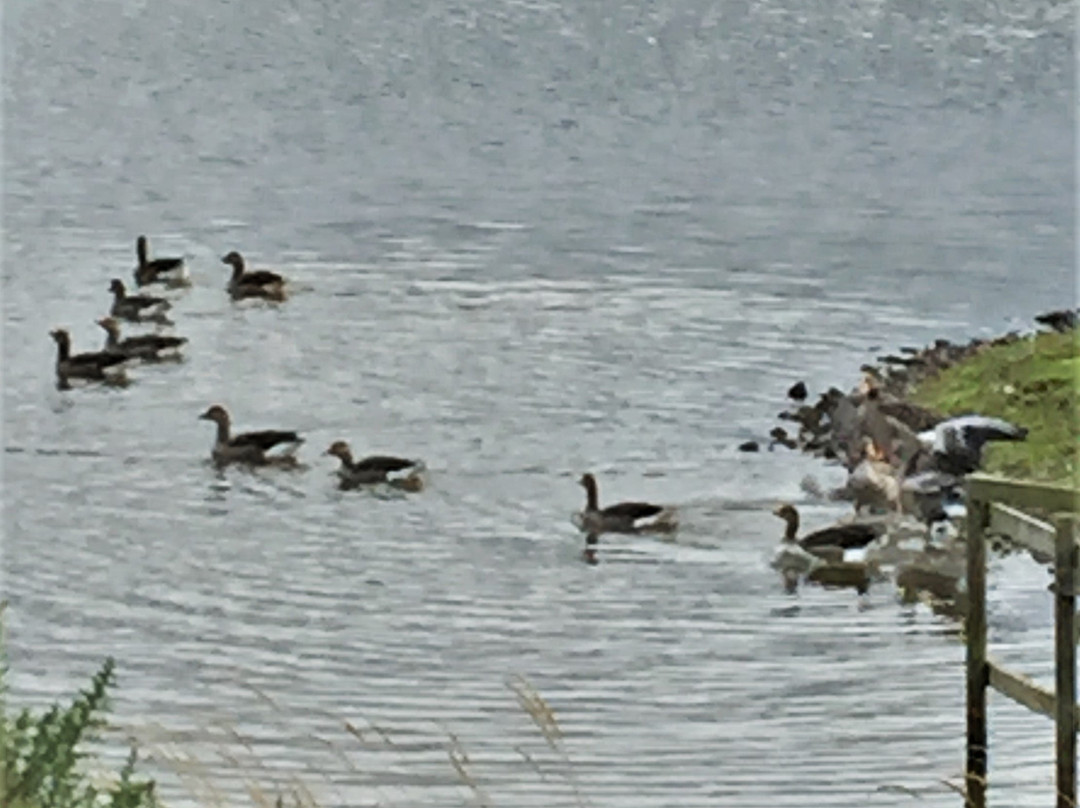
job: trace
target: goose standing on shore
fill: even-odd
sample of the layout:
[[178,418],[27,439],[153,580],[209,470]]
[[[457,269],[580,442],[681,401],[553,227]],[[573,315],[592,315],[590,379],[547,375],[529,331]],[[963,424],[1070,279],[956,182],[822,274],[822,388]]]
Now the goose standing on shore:
[[171,308],[171,303],[163,298],[144,295],[128,295],[124,283],[119,279],[113,279],[110,284],[109,291],[113,293],[114,298],[110,313],[113,317],[134,322],[154,322],[166,325],[172,324],[164,313]]
[[231,251],[222,258],[222,262],[231,266],[233,271],[227,286],[227,291],[234,300],[249,298],[260,298],[275,301],[283,301],[285,297],[285,279],[279,274],[266,270],[246,271],[244,259],[238,251]]
[[150,260],[148,256],[148,242],[146,236],[140,235],[136,241],[137,265],[134,271],[134,278],[137,286],[142,286],[157,282],[165,282],[171,285],[184,285],[187,280],[184,274],[184,259],[175,257],[161,258]]
[[900,511],[901,507],[901,484],[898,478],[898,472],[885,458],[885,454],[870,436],[864,436],[861,443],[861,458],[857,465],[851,470],[845,487],[852,497],[857,515],[868,507],[871,511],[880,510]]
[[406,491],[420,491],[423,486],[422,473],[425,465],[420,461],[392,456],[377,455],[366,457],[358,461],[354,460],[348,442],[338,439],[326,450],[325,455],[337,457],[341,462],[337,471],[340,490],[350,490],[364,486],[386,483]]
[[123,371],[119,366],[127,360],[126,356],[104,352],[89,352],[72,355],[70,335],[66,329],[56,329],[49,333],[56,343],[58,351],[55,368],[59,386],[63,389],[69,389],[72,378],[87,381],[109,381],[115,383],[123,383],[127,381]]
[[188,340],[184,337],[153,334],[139,335],[120,339],[120,324],[114,317],[98,319],[97,324],[106,331],[104,353],[119,354],[127,358],[135,358],[150,362],[180,358],[180,349]]
[[[214,463],[220,467],[236,462],[257,466],[277,465],[287,467],[297,466],[297,461],[293,453],[305,440],[294,431],[270,430],[256,431],[232,435],[230,417],[226,409],[220,405],[212,405],[198,418],[213,421],[218,426],[211,454]],[[284,452],[272,455],[267,452],[280,445],[288,447]]]
[[592,534],[599,534],[607,532],[618,533],[669,532],[676,530],[678,525],[677,517],[673,509],[645,502],[623,502],[600,509],[598,502],[598,487],[594,476],[590,473],[585,473],[577,482],[586,489],[587,500],[585,509],[574,514],[573,522],[580,530]]

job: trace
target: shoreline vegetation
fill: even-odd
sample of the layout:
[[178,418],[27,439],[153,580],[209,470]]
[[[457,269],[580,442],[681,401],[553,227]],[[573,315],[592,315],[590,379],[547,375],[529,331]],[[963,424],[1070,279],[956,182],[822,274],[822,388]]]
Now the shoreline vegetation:
[[[955,344],[941,339],[924,348],[901,348],[899,353],[880,357],[878,365],[863,365],[862,374],[889,397],[889,413],[919,430],[945,417],[972,412],[997,416],[1025,426],[1029,431],[1026,441],[991,446],[985,456],[984,471],[1030,480],[1077,486],[1080,482],[1080,337],[1074,312],[1054,312],[1036,319],[1052,330]],[[159,805],[155,781],[136,774],[136,751],[133,745],[125,764],[114,774],[87,773],[83,746],[107,725],[102,715],[108,706],[108,690],[115,684],[114,663],[110,657],[66,709],[56,705],[43,712],[12,712],[6,700],[6,663],[0,667],[0,808],[152,808]],[[803,405],[781,417],[801,424],[798,440],[790,438],[781,427],[773,431],[774,442],[831,459],[843,452],[829,426],[839,402],[858,396],[831,388],[815,406]],[[565,768],[565,777],[581,798],[553,711],[524,679],[508,685]],[[461,762],[469,759],[461,749],[450,749],[450,761],[465,786],[481,799],[484,791]],[[316,804],[293,793],[289,801],[252,791],[253,803],[269,806]],[[346,722],[345,729],[364,743],[364,734]],[[4,654],[0,635],[0,661]]]
[[[7,669],[0,646],[0,805],[4,808],[154,808],[158,805],[155,781],[136,775],[137,750],[132,744],[125,762],[117,772],[91,774],[83,763],[91,756],[84,751],[86,742],[94,740],[107,725],[104,714],[108,707],[108,692],[115,684],[115,663],[111,657],[107,658],[98,672],[93,675],[88,688],[80,691],[68,707],[54,706],[38,714],[27,708],[15,713],[8,706],[5,680]],[[0,604],[0,619],[5,604]]]
[[1080,483],[1080,391],[1080,331],[1073,330],[1037,333],[981,347],[963,360],[917,382],[910,391],[911,402],[948,416],[977,411],[1025,426],[1029,431],[1025,442],[991,444],[987,451],[983,470],[989,473],[1040,482],[1076,486]]
[[834,387],[823,393],[817,403],[781,413],[780,418],[800,424],[799,438],[793,440],[781,426],[771,432],[773,441],[829,459],[840,457],[849,448],[843,444],[848,435],[836,425],[857,409],[868,386],[876,387],[881,393],[880,411],[918,433],[949,417],[971,413],[999,417],[1027,428],[1027,440],[1009,443],[991,443],[986,449],[981,471],[1041,482],[1077,485],[1080,480],[1080,335],[1075,317],[1065,318],[1066,312],[1051,312],[1035,319],[1054,323],[1052,330],[1025,334],[1014,332],[999,337],[956,343],[941,339],[924,348],[902,347],[898,353],[880,356],[877,364],[862,365],[863,382],[848,395]]

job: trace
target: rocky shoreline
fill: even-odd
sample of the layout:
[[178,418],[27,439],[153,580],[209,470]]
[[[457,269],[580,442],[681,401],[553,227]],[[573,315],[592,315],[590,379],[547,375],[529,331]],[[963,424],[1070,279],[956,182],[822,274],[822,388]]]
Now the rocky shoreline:
[[[840,521],[888,520],[890,537],[864,564],[822,564],[806,579],[827,586],[849,586],[864,592],[870,581],[892,578],[905,600],[924,599],[936,610],[957,617],[964,613],[966,550],[962,509],[945,521],[939,507],[933,516],[913,502],[909,482],[915,478],[925,448],[918,436],[942,424],[948,416],[912,402],[911,395],[922,383],[986,350],[1015,343],[1033,335],[1013,331],[1002,336],[959,343],[940,339],[925,347],[901,347],[897,353],[880,356],[877,364],[862,365],[859,385],[847,393],[832,386],[811,403],[805,382],[796,382],[787,393],[793,404],[777,416],[793,428],[779,425],[770,432],[770,449],[780,445],[845,465],[850,475],[845,487],[825,494],[810,480],[804,481],[804,489],[809,495],[855,501],[856,512]],[[1080,309],[1049,312],[1035,317],[1036,325],[1064,334],[1075,329],[1080,320]],[[860,514],[866,501],[859,497],[868,475],[884,494],[868,516]],[[932,522],[938,518],[949,525],[944,540],[934,542]],[[896,501],[891,500],[890,480],[895,481]]]
[[[879,398],[877,408],[884,416],[898,421],[914,433],[929,430],[945,419],[945,415],[911,402],[908,397],[921,383],[989,348],[1011,344],[1026,338],[1017,330],[998,337],[985,339],[974,338],[966,343],[955,343],[941,338],[925,348],[902,346],[897,353],[880,356],[877,364],[866,364],[859,368],[864,377],[856,388],[847,393],[834,386],[822,393],[813,405],[806,404],[806,386],[800,380],[789,391],[789,397],[798,405],[779,414],[779,419],[799,425],[796,434],[792,436],[782,424],[772,430],[770,446],[782,445],[831,460],[853,455],[860,433],[854,421],[870,390],[876,390]],[[1048,312],[1035,317],[1036,323],[1061,333],[1075,329],[1080,321],[1080,309]]]

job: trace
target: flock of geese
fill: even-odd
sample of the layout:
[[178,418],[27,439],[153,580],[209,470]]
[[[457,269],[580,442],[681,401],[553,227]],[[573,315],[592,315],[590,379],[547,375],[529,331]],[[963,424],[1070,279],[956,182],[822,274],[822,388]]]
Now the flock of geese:
[[[70,332],[61,328],[50,332],[58,347],[55,368],[59,389],[71,389],[74,382],[127,386],[127,371],[133,365],[182,360],[186,337],[159,333],[146,333],[125,337],[121,333],[121,322],[160,328],[175,325],[169,316],[173,304],[167,298],[145,294],[130,294],[121,278],[114,278],[108,287],[114,299],[108,316],[95,321],[107,333],[102,350],[72,354]],[[198,417],[217,426],[210,458],[219,469],[235,463],[255,467],[297,467],[296,452],[305,439],[294,430],[264,430],[233,433],[230,414],[222,404],[213,404]],[[643,502],[623,502],[603,508],[599,506],[597,482],[592,474],[584,474],[579,481],[586,491],[586,507],[573,519],[595,542],[595,536],[607,532],[673,531],[678,526],[674,509]],[[338,484],[341,491],[376,485],[388,485],[408,493],[423,490],[425,466],[421,460],[378,454],[355,460],[348,442],[336,439],[323,454],[338,459]],[[233,270],[224,289],[232,300],[257,299],[278,303],[286,301],[289,281],[278,273],[267,270],[249,271],[242,255],[234,249],[220,259]],[[140,235],[136,242],[137,264],[133,272],[136,287],[186,288],[192,284],[183,257],[150,258],[147,237]]]
[[[69,390],[75,382],[126,386],[129,382],[126,372],[133,364],[148,364],[181,359],[186,337],[151,332],[122,338],[121,321],[158,327],[175,325],[168,316],[173,304],[166,298],[147,294],[129,294],[123,280],[115,277],[108,287],[114,298],[108,315],[96,321],[107,333],[102,350],[72,354],[70,333],[64,328],[50,332],[57,346],[56,373],[59,389]],[[266,430],[232,434],[230,415],[224,406],[215,403],[198,417],[216,424],[216,435],[211,451],[212,462],[220,468],[235,463],[253,466],[297,466],[295,451],[304,441],[296,431]],[[339,486],[344,490],[386,482],[409,492],[423,488],[423,462],[404,458],[378,455],[355,460],[346,442],[338,440],[325,453],[339,459]],[[231,300],[258,299],[280,303],[286,299],[287,281],[281,274],[267,270],[249,271],[241,254],[232,250],[221,259],[232,271],[225,288]],[[159,284],[172,289],[191,286],[184,258],[170,257],[150,259],[147,238],[139,235],[136,244],[135,284],[140,288]]]
[[860,402],[848,427],[857,449],[844,486],[833,493],[835,497],[853,500],[855,512],[833,524],[799,537],[799,513],[792,504],[781,504],[773,513],[787,523],[784,537],[773,559],[773,567],[780,571],[790,592],[804,575],[816,580],[850,581],[859,588],[868,585],[868,558],[873,551],[878,559],[903,555],[895,552],[907,539],[916,539],[918,555],[932,567],[935,557],[947,564],[954,560],[946,546],[963,547],[954,541],[961,537],[956,522],[966,516],[964,479],[981,467],[984,447],[994,441],[1024,441],[1029,430],[999,418],[972,413],[941,420],[930,429],[915,433],[902,421],[880,411],[881,393],[870,376],[852,396]]
[[[886,458],[889,440],[875,424],[888,426],[874,410],[875,393],[869,390],[864,403],[869,412],[860,444],[862,459],[850,472],[848,486],[855,498],[856,517],[798,538],[799,514],[793,505],[783,504],[773,512],[788,525],[774,562],[787,582],[826,563],[843,563],[846,552],[866,547],[882,537],[881,521],[861,522],[857,517],[865,504],[873,510],[901,512],[900,482]],[[120,322],[154,325],[155,329],[174,325],[168,315],[173,305],[167,298],[144,294],[129,294],[123,280],[114,277],[108,287],[114,298],[109,314],[96,322],[107,334],[101,351],[72,354],[69,331],[60,328],[50,332],[57,345],[56,374],[59,388],[68,390],[74,381],[126,386],[126,369],[135,363],[143,364],[182,359],[185,337],[155,332],[123,337]],[[973,415],[942,422],[931,432],[912,437],[925,460],[904,486],[917,497],[928,496],[936,504],[923,512],[927,525],[943,516],[941,505],[958,486],[962,476],[978,467],[983,444],[991,440],[1022,440],[1027,431],[997,419]],[[228,410],[215,403],[198,417],[217,426],[210,459],[219,469],[229,465],[297,467],[296,451],[305,439],[293,430],[265,430],[234,433]],[[606,533],[674,532],[679,526],[675,509],[641,501],[621,502],[601,508],[596,478],[588,472],[578,480],[586,495],[585,507],[572,518],[575,525],[586,535],[586,557],[589,561],[599,535]],[[323,453],[338,460],[337,479],[341,490],[384,484],[414,493],[424,488],[424,461],[388,455],[376,455],[355,459],[346,440],[336,440]],[[281,303],[287,299],[288,281],[280,274],[267,270],[249,271],[241,254],[234,249],[221,259],[232,271],[224,289],[233,301],[252,299]],[[159,285],[174,289],[191,286],[184,258],[150,258],[146,236],[137,237],[134,280],[138,288]],[[805,397],[805,387],[796,386],[788,393],[794,398]]]

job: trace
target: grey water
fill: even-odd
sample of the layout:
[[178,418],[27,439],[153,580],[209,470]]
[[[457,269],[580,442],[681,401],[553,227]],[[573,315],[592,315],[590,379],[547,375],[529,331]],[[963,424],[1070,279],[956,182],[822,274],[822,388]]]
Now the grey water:
[[[248,803],[248,785],[271,795],[304,785],[322,805],[443,806],[954,806],[960,799],[940,782],[962,771],[963,653],[955,624],[878,586],[867,596],[811,588],[786,596],[766,563],[782,526],[769,512],[780,499],[800,503],[807,525],[834,519],[844,508],[805,500],[800,480],[840,481],[838,469],[783,451],[739,454],[738,443],[765,437],[796,378],[817,390],[856,383],[860,364],[904,345],[1029,329],[1034,314],[1075,302],[1075,4],[1040,1],[926,3],[915,0],[654,0],[642,3],[484,0],[446,2],[10,0],[3,7],[3,576],[12,700],[37,705],[74,693],[109,654],[118,660],[114,740],[138,739],[171,804]],[[195,285],[172,296],[177,332],[191,339],[185,363],[135,369],[129,389],[56,391],[49,328],[70,327],[76,350],[99,348],[111,277],[130,279],[138,233],[157,254],[185,256]],[[994,563],[991,651],[1044,682],[1052,671],[1046,572],[1016,557]],[[1053,790],[1051,723],[992,698],[991,798],[996,806],[1046,805]],[[602,501],[639,497],[677,506],[683,527],[674,539],[605,538],[595,567],[585,564],[570,516],[584,501],[575,479],[586,469],[598,475]],[[207,463],[213,429],[196,416],[213,402],[229,406],[237,428],[300,429],[305,471],[215,472]],[[337,492],[324,448],[343,437],[360,453],[389,452],[426,460],[430,486],[418,496]],[[295,292],[283,306],[229,303],[220,256],[231,248],[290,277]],[[559,728],[521,705],[537,693]]]

